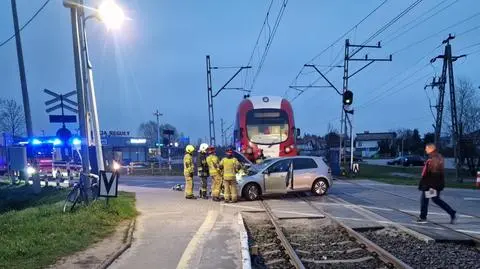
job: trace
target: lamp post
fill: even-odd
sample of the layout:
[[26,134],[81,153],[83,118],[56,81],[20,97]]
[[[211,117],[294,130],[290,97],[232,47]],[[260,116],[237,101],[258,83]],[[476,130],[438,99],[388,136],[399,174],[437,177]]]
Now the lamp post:
[[[125,19],[122,9],[112,0],[107,0],[101,3],[99,7],[92,15],[85,17],[83,5],[83,0],[64,0],[64,6],[72,9],[72,23],[74,23],[74,12],[77,26],[74,26],[74,46],[82,48],[85,53],[81,57],[81,63],[76,66],[76,71],[81,68],[82,90],[82,94],[78,96],[79,106],[82,105],[82,108],[85,108],[85,95],[87,95],[92,118],[92,130],[94,143],[96,147],[97,166],[98,170],[104,170],[103,153],[102,148],[96,99],[93,77],[93,69],[89,58],[86,28],[86,21],[92,18],[96,18],[104,23],[108,29],[118,29],[122,24]],[[79,118],[81,135],[85,140],[87,146],[89,133],[88,129],[87,114],[84,109],[83,113],[79,108]],[[88,162],[88,148],[84,150],[82,147],[82,158]],[[84,164],[84,170],[89,171],[89,165]],[[80,28],[83,35],[78,34]],[[81,20],[81,25],[78,25],[79,20]],[[77,78],[77,86],[79,83]]]

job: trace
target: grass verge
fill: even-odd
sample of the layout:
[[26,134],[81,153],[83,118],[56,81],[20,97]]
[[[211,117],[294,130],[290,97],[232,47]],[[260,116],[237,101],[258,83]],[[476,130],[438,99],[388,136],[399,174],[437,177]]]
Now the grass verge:
[[[358,178],[364,178],[390,184],[401,185],[418,185],[422,171],[422,167],[413,167],[391,166],[386,166],[365,164],[361,164]],[[475,184],[471,177],[464,172],[460,175],[465,178],[463,183],[458,182],[455,180],[456,176],[455,170],[451,169],[445,169],[446,187],[453,188],[475,189]]]
[[[29,186],[14,186],[0,185],[0,206],[5,208],[0,216],[0,268],[23,268],[27,269],[42,268],[55,263],[58,258],[63,257],[84,249],[114,232],[118,223],[125,220],[134,218],[137,213],[135,207],[135,195],[131,193],[120,192],[118,197],[111,200],[107,209],[103,201],[98,201],[88,207],[81,207],[73,213],[63,213],[62,208],[67,190],[57,190],[51,187],[43,188],[41,195],[36,196],[28,191]],[[1,195],[8,192],[23,194],[14,198],[9,194],[10,200]]]

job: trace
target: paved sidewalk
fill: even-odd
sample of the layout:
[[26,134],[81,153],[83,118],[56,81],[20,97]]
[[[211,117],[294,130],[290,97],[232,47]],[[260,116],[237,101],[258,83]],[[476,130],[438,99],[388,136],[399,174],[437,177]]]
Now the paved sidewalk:
[[112,264],[109,268],[138,268],[142,269],[157,268],[240,268],[241,256],[237,219],[237,207],[227,207],[219,203],[208,200],[184,200],[184,193],[165,189],[142,187],[120,186],[121,190],[136,192],[137,196],[137,207],[140,212],[134,234],[134,240],[131,248],[124,253],[119,259]]

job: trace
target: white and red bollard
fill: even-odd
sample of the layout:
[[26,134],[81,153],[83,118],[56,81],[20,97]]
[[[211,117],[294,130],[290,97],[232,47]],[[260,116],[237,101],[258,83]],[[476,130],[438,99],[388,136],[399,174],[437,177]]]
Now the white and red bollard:
[[476,183],[476,187],[479,188],[480,188],[480,171],[477,171]]

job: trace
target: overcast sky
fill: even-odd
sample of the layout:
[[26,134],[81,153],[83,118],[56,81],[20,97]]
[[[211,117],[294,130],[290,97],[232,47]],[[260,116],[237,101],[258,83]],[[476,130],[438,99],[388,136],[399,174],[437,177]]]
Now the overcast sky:
[[[194,139],[208,137],[208,122],[205,55],[210,53],[213,66],[238,66],[247,64],[271,0],[117,0],[130,19],[120,31],[106,31],[102,24],[94,21],[88,22],[87,29],[94,72],[101,128],[105,130],[124,130],[136,132],[141,121],[154,120],[153,111],[158,109],[163,113],[162,122],[169,122]],[[355,120],[355,132],[372,131],[386,131],[399,128],[419,128],[421,132],[432,131],[433,118],[428,105],[428,97],[435,103],[435,91],[424,89],[424,85],[441,72],[441,62],[429,64],[431,58],[443,52],[442,41],[451,33],[460,35],[452,42],[453,54],[472,53],[468,57],[457,61],[454,66],[456,77],[470,78],[476,85],[480,85],[479,69],[480,51],[480,15],[480,4],[478,0],[425,0],[371,42],[383,41],[382,48],[365,50],[357,55],[384,58],[393,52],[393,62],[376,62],[350,79],[350,88],[354,92]],[[355,1],[351,0],[290,0],[253,91],[252,95],[285,95],[291,99],[298,92],[287,89],[304,65],[384,1],[378,0]],[[49,124],[44,104],[48,97],[43,92],[44,88],[65,93],[75,89],[70,13],[59,0],[52,0],[47,6],[22,33],[23,46],[34,131],[39,135],[42,129],[51,135],[60,125]],[[342,99],[331,88],[309,89],[293,102],[297,127],[308,133],[325,134],[329,123],[338,130]],[[0,48],[0,98],[11,98],[22,102],[15,44],[13,40]],[[347,36],[353,43],[362,43],[414,1],[389,1]],[[243,96],[242,92],[228,91],[215,98],[216,121],[222,118],[228,123],[233,122],[236,108]],[[13,28],[10,1],[2,0],[0,4],[0,43],[12,34]],[[345,40],[343,39],[313,62],[318,65],[330,65],[342,60]],[[45,0],[17,0],[19,19],[22,26],[42,4]],[[233,69],[213,70],[213,87],[217,89],[236,71]],[[296,85],[307,85],[319,77],[310,69],[305,69],[296,81]],[[343,72],[342,68],[334,68],[327,76],[337,87],[341,88]],[[274,0],[268,24],[273,27],[282,0]],[[243,73],[229,85],[242,88],[247,73]],[[256,53],[251,64],[256,69],[261,57]],[[350,63],[350,73],[354,72],[363,63]],[[96,6],[100,0],[86,0],[87,5]],[[463,20],[466,21],[435,35],[434,34]],[[260,53],[266,43],[264,35],[260,41]],[[426,18],[452,3],[452,5],[430,18]],[[326,85],[321,79],[316,85]],[[252,80],[252,71],[246,81]]]

